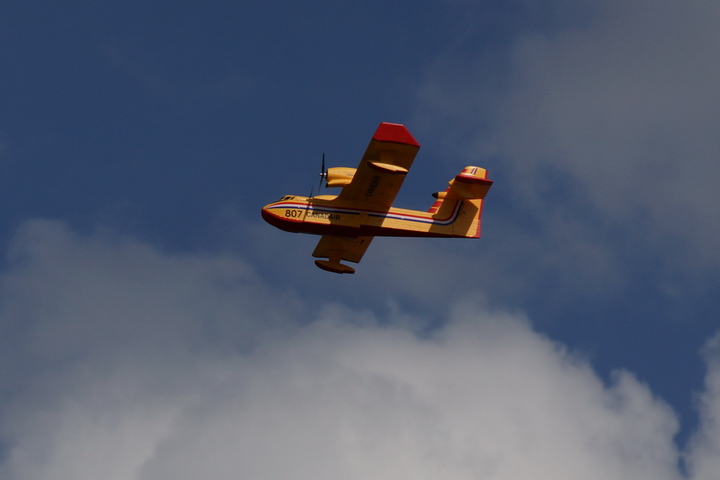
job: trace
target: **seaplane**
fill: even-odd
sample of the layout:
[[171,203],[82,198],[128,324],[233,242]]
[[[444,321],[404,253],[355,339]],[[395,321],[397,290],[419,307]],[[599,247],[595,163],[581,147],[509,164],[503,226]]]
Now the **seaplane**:
[[427,212],[393,207],[394,201],[420,148],[419,144],[404,125],[382,122],[376,130],[357,168],[341,167],[326,168],[323,154],[320,184],[324,181],[326,188],[341,188],[338,195],[283,196],[280,200],[264,206],[261,212],[263,219],[273,226],[288,232],[321,235],[320,239],[312,255],[318,268],[340,274],[354,274],[355,269],[341,261],[359,263],[374,237],[425,237],[480,238],[481,217],[485,197],[493,182],[487,178],[487,169],[469,165],[449,181],[446,189],[433,194],[436,199]]

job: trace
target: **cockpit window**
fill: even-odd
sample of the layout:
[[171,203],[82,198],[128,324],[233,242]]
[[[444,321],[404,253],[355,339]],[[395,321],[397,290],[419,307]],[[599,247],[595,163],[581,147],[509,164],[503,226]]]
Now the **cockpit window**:
[[295,199],[294,198],[294,196],[291,196],[287,195],[289,196],[285,196],[280,199],[280,201],[289,200]]

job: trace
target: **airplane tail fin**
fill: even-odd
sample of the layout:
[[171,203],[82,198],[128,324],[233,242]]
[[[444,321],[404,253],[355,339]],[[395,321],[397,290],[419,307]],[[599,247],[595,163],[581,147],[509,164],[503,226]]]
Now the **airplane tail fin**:
[[484,199],[493,182],[487,178],[487,170],[479,167],[467,166],[458,175],[448,182],[449,186],[444,192],[438,192],[432,195],[438,199],[430,208],[428,212],[438,219],[442,233],[453,236],[472,238],[480,238],[481,215]]

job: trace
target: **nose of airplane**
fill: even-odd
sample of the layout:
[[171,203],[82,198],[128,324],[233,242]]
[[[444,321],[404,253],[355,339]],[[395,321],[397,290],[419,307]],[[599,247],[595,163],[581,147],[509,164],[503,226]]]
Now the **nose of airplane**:
[[288,219],[280,213],[286,211],[282,208],[279,208],[277,204],[280,202],[276,202],[267,205],[261,209],[261,214],[263,219],[268,223],[280,229],[284,230],[288,230],[289,224]]
[[270,208],[273,204],[269,204],[265,206],[264,206],[261,211],[262,218],[267,222],[271,224],[275,223],[273,221],[276,217],[276,215],[272,212]]

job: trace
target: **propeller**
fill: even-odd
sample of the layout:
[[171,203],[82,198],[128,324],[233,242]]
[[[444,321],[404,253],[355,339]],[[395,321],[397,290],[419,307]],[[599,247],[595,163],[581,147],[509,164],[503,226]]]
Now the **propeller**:
[[[328,173],[325,164],[325,153],[323,152],[321,159],[321,171],[318,175],[320,176],[318,191],[322,190],[322,185],[323,179],[327,180]],[[314,187],[311,187],[311,190],[309,198],[313,198],[314,196]]]
[[321,189],[323,180],[324,178],[327,182],[328,173],[325,164],[325,154],[323,151],[321,162],[321,171],[319,174],[320,178],[319,189]]

